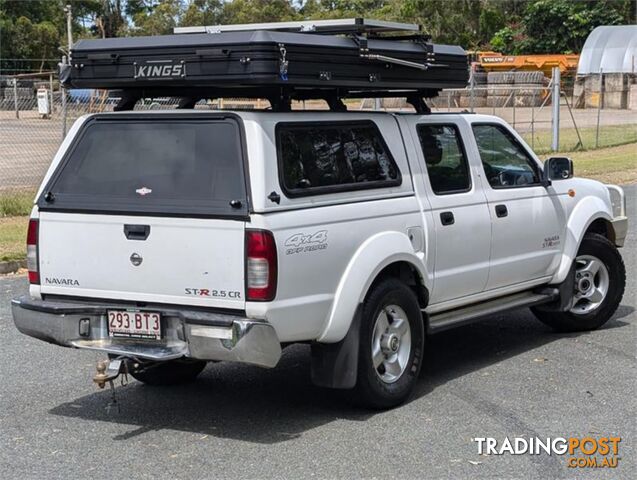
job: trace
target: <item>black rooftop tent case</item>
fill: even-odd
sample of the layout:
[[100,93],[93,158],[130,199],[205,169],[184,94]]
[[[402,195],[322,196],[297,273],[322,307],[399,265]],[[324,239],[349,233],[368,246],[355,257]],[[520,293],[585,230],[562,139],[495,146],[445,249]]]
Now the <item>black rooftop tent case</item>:
[[66,87],[134,90],[161,95],[181,95],[189,89],[205,90],[213,97],[216,93],[233,91],[233,96],[258,96],[263,89],[286,89],[297,98],[321,97],[325,91],[338,92],[338,96],[384,96],[377,92],[400,91],[419,92],[420,96],[435,96],[441,88],[464,88],[468,78],[467,58],[464,50],[457,46],[431,44],[426,36],[381,37],[375,38],[354,33],[345,36],[279,31],[257,30],[210,33],[195,33],[147,37],[116,38],[78,41],[72,50],[71,64],[61,68],[61,80]]

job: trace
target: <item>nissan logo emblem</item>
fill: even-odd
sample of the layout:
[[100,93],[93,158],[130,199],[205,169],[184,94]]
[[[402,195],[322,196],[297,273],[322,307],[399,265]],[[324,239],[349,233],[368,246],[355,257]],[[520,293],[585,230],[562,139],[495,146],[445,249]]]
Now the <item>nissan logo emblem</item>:
[[131,263],[135,266],[139,266],[143,261],[143,257],[137,253],[133,253],[130,257],[130,259]]

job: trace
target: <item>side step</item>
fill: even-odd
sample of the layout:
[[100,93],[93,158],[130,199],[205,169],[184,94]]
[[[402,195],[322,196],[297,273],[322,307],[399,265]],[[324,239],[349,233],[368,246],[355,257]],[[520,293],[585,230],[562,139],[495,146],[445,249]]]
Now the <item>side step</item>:
[[492,315],[506,311],[520,308],[534,306],[550,302],[559,298],[559,293],[558,289],[545,289],[541,292],[528,291],[514,294],[455,309],[434,314],[429,317],[427,329],[428,333],[437,333],[458,326],[465,325]]

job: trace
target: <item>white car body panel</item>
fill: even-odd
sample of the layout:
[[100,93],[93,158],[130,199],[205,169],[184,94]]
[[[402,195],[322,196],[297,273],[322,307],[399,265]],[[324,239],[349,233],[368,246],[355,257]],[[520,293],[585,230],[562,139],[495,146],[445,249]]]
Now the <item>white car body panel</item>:
[[[99,298],[238,309],[242,309],[245,303],[243,258],[244,254],[244,222],[223,220],[150,217],[134,217],[47,212],[40,212],[40,257],[41,293]],[[128,240],[123,233],[123,224],[144,224],[150,226],[150,236],[144,241]],[[136,267],[129,259],[134,252],[142,257],[142,263]],[[71,279],[78,283],[60,284],[59,280]]]
[[[489,265],[491,226],[483,187],[476,172],[475,164],[468,158],[472,181],[470,191],[456,194],[440,195],[434,194],[427,175],[421,175],[418,179],[424,183],[421,195],[428,199],[429,219],[434,228],[429,245],[433,248],[435,260],[433,289],[430,294],[430,305],[482,292],[486,286],[489,272]],[[428,115],[401,119],[408,127],[413,143],[419,145],[418,135],[416,129],[419,124],[433,125],[438,124],[456,126],[463,137],[467,134],[467,124],[461,117],[441,115],[434,118]],[[451,210],[456,222],[452,225],[442,225],[440,214]],[[421,169],[426,169],[423,152],[419,147],[416,151],[416,157]]]
[[[608,190],[599,182],[577,179],[554,181],[552,186],[493,190],[487,183],[471,129],[471,123],[486,122],[502,124],[526,146],[525,142],[499,118],[481,115],[397,115],[363,112],[295,112],[291,113],[235,112],[242,121],[246,140],[251,206],[249,222],[195,218],[121,216],[41,212],[35,206],[31,217],[40,219],[40,265],[43,284],[30,286],[31,296],[37,298],[49,294],[117,300],[188,305],[242,311],[249,318],[268,320],[281,342],[307,341],[338,342],[346,335],[356,311],[379,272],[392,262],[408,262],[429,294],[428,314],[439,312],[564,280],[587,227],[597,218],[613,219]],[[390,187],[290,198],[282,192],[278,173],[275,128],[279,122],[335,122],[341,120],[372,120],[379,129],[401,173],[402,184]],[[433,195],[415,127],[419,123],[453,123],[459,127],[473,180],[471,190],[463,194]],[[245,301],[244,228],[268,229],[275,235],[278,259],[278,282],[275,300],[267,302]],[[149,242],[128,242],[121,232],[123,223],[151,224]],[[42,185],[46,184],[87,117],[82,117],[74,124],[55,157]],[[184,294],[186,288],[206,288],[240,292],[240,298],[205,298]],[[79,285],[45,284],[46,277],[75,278]],[[494,205],[505,202],[510,213],[505,219],[495,218]],[[456,222],[451,226],[441,226],[440,212],[453,211]],[[145,259],[140,267],[133,267],[128,259],[137,249]],[[271,191],[281,194],[280,204],[267,199]],[[542,244],[555,235],[560,241]]]

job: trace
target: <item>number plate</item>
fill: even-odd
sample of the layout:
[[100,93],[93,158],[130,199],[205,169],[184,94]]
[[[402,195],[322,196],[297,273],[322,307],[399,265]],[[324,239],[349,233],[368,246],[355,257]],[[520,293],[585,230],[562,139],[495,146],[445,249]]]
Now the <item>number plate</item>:
[[116,310],[109,310],[107,313],[109,336],[114,337],[124,337],[150,339],[161,339],[161,320],[160,313]]

